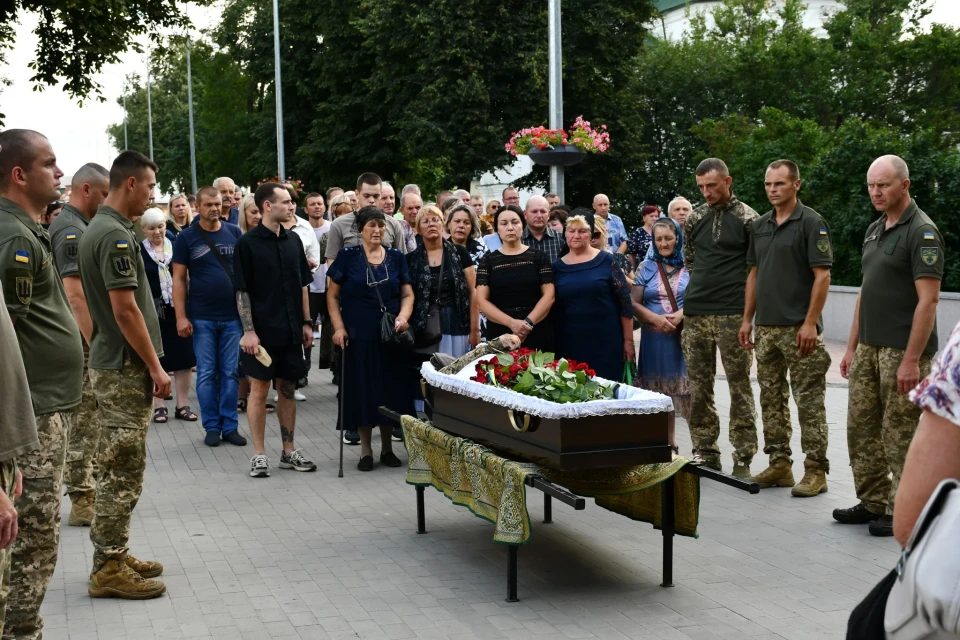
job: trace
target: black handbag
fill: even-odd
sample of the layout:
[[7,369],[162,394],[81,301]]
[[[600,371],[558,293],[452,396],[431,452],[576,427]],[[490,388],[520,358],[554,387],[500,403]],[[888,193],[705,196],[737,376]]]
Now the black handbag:
[[413,331],[409,327],[401,332],[395,331],[396,316],[388,311],[385,306],[379,291],[379,284],[376,280],[366,256],[365,252],[361,246],[361,251],[365,261],[368,274],[370,281],[375,283],[374,288],[379,304],[381,312],[380,330],[381,342],[407,348],[413,347],[415,342]]
[[864,599],[861,603],[856,606],[849,616],[846,640],[885,640],[886,634],[884,627],[884,616],[889,595],[897,579],[897,572],[895,568],[878,583]]
[[444,266],[443,257],[441,253],[440,273],[438,287],[437,299],[431,304],[428,310],[427,319],[424,328],[417,332],[415,338],[415,347],[419,349],[437,345],[442,339],[442,332],[440,320],[440,311],[439,304],[442,287],[444,272]]

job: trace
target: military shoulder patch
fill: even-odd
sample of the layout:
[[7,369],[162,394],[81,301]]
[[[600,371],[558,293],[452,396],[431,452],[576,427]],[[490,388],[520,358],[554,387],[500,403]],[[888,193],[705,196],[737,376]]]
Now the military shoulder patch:
[[[77,260],[78,256],[78,251],[79,245],[78,241],[74,240],[70,240],[64,244],[64,250],[67,258],[73,261]],[[68,235],[68,240],[70,237]]]
[[827,229],[825,228],[820,228],[819,233],[822,236],[827,236],[828,234]]
[[123,277],[129,277],[133,272],[133,265],[130,256],[126,253],[122,254],[116,254],[111,256],[114,268],[117,274]]
[[29,264],[29,251],[19,250],[15,252],[15,261],[19,263],[25,264]]
[[932,232],[925,232],[923,238],[926,241],[933,241],[937,238],[935,238],[935,234]]
[[921,261],[928,266],[933,266],[937,263],[939,256],[939,249],[936,247],[921,247]]
[[829,241],[825,237],[821,237],[816,244],[817,249],[822,253],[828,253],[830,249]]
[[74,240],[78,237],[77,236],[76,234],[69,234],[67,235],[66,236],[66,240]]
[[119,249],[128,249],[128,242],[125,240],[119,240],[117,241],[116,242],[116,248]]
[[18,277],[15,278],[15,291],[17,298],[21,304],[28,305],[32,299],[32,294],[33,278],[28,276]]

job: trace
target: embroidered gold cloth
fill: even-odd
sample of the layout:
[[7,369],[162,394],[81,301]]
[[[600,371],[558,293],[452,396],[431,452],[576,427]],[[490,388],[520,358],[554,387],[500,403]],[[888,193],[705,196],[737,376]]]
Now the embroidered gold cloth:
[[406,483],[417,486],[431,486],[440,491],[455,504],[467,507],[476,515],[494,524],[494,542],[517,545],[527,543],[531,534],[530,518],[527,511],[525,481],[530,475],[539,475],[579,495],[595,498],[597,505],[632,519],[650,523],[660,529],[662,496],[659,484],[675,475],[675,533],[696,538],[699,507],[699,477],[685,473],[676,475],[690,460],[678,457],[669,463],[583,471],[563,472],[503,458],[490,449],[451,434],[410,416],[403,416],[401,421],[409,460]]

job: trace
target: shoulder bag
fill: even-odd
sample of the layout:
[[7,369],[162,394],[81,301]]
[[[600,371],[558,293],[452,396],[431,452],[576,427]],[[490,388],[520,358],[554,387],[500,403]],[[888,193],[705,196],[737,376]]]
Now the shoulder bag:
[[889,594],[884,617],[887,640],[943,640],[960,638],[960,546],[957,541],[960,536],[960,485],[956,479],[945,479],[938,485],[920,515],[896,568],[897,577]]
[[[415,341],[413,332],[409,327],[405,330],[401,332],[396,331],[396,316],[387,310],[381,296],[379,289],[379,284],[366,257],[365,251],[361,245],[360,250],[365,262],[367,273],[370,281],[375,283],[374,288],[379,304],[381,312],[380,331],[381,342],[387,344],[408,348],[413,347]],[[384,248],[384,263],[387,259],[386,248]]]
[[198,233],[201,238],[210,249],[212,253],[228,276],[232,284],[234,284],[234,278],[232,269],[229,266],[226,260],[216,246],[209,234],[197,224],[196,227]]
[[[657,261],[658,270],[668,296],[668,298],[673,308],[673,314],[680,310],[667,274],[662,262]],[[676,333],[679,340],[683,330],[683,322],[682,320],[676,328]]]
[[440,321],[440,311],[439,304],[443,281],[444,273],[444,264],[443,253],[441,253],[440,272],[437,297],[431,304],[428,311],[425,327],[416,333],[415,347],[419,349],[433,346],[439,343],[442,339],[442,333]]

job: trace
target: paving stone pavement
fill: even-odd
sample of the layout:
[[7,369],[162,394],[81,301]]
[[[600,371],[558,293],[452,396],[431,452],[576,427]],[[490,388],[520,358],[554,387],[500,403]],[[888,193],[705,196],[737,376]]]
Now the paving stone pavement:
[[[898,560],[896,541],[870,537],[865,526],[842,526],[831,520],[831,509],[855,504],[845,439],[846,388],[830,387],[827,392],[832,472],[829,492],[813,499],[792,499],[787,489],[769,489],[756,496],[704,481],[698,540],[675,537],[675,588],[660,588],[661,542],[660,532],[589,504],[582,513],[555,502],[553,525],[543,525],[540,492],[529,490],[533,540],[519,550],[519,604],[505,603],[507,550],[492,543],[492,527],[428,488],[426,496],[427,535],[416,535],[415,491],[404,483],[404,470],[376,466],[372,473],[357,472],[358,448],[346,447],[345,478],[337,479],[336,400],[328,372],[314,372],[298,410],[297,441],[320,466],[315,474],[276,469],[281,444],[276,416],[268,416],[268,450],[274,469],[269,480],[247,476],[252,446],[206,448],[199,423],[151,424],[145,490],[132,520],[131,545],[135,556],[162,561],[168,593],[159,599],[140,602],[92,599],[85,593],[92,554],[87,530],[65,526],[69,506],[65,499],[60,559],[43,607],[46,640],[170,640],[183,638],[309,640],[341,638],[426,640],[483,638],[794,639],[843,638],[849,611]],[[724,422],[730,405],[725,381],[717,380],[717,401]],[[795,474],[803,475],[798,432],[794,432]],[[691,446],[686,424],[679,420],[678,435],[683,452]],[[724,426],[720,444],[729,469],[731,451]],[[767,461],[761,452],[752,466],[758,472]]]

